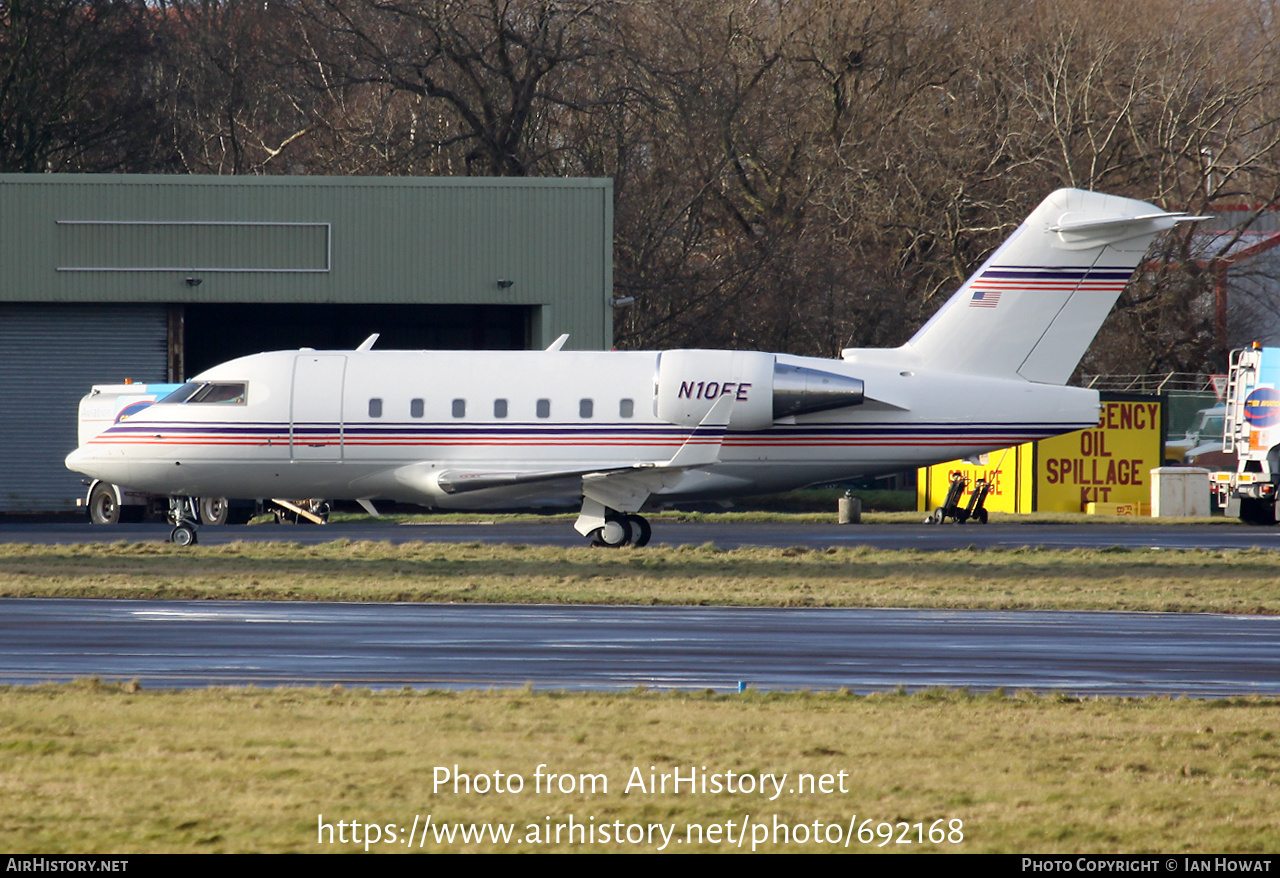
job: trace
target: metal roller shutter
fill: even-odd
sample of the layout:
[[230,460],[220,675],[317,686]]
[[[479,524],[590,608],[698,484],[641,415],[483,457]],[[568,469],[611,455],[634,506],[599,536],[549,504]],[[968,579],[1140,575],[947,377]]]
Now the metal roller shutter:
[[160,304],[31,304],[0,304],[0,455],[0,513],[31,513],[75,510],[75,499],[84,494],[79,475],[66,470],[63,459],[76,446],[78,402],[94,383],[119,383],[128,378],[137,381],[165,381],[167,364],[167,308]]

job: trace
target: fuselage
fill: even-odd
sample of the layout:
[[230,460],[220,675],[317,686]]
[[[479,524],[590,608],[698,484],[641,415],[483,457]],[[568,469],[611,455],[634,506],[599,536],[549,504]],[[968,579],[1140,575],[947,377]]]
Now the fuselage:
[[[233,360],[202,373],[177,394],[90,439],[68,457],[68,467],[106,481],[170,495],[394,500],[447,508],[478,508],[577,500],[583,473],[662,465],[689,443],[717,446],[705,464],[684,468],[654,494],[674,498],[712,498],[773,491],[885,473],[989,451],[1097,423],[1098,396],[1091,391],[1006,378],[960,375],[921,367],[899,351],[850,352],[841,360],[712,351],[651,352],[317,351],[270,352]],[[814,374],[866,388],[857,404],[778,416],[783,367],[811,370],[803,396],[820,394]],[[728,396],[729,423],[707,424],[710,406]],[[458,490],[469,479],[489,479],[481,490]]]

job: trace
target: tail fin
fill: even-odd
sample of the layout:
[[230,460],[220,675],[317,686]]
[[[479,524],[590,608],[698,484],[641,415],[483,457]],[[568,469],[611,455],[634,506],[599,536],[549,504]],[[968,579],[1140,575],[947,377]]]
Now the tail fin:
[[1168,212],[1139,201],[1079,190],[1064,189],[1053,192],[906,345],[923,360],[959,372],[1006,377],[1020,376],[1032,382],[1065,384],[1157,234],[1184,220],[1201,219]]

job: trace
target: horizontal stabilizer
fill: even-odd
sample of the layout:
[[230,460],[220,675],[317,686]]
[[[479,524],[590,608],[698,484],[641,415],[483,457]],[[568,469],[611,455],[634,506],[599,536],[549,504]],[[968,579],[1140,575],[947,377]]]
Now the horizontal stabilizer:
[[1071,214],[1065,214],[1056,225],[1050,227],[1049,231],[1058,233],[1059,240],[1056,246],[1065,249],[1084,249],[1100,247],[1135,238],[1150,236],[1173,227],[1177,222],[1205,220],[1209,217],[1191,217],[1181,213],[1158,212],[1136,216],[1090,217],[1075,220]]

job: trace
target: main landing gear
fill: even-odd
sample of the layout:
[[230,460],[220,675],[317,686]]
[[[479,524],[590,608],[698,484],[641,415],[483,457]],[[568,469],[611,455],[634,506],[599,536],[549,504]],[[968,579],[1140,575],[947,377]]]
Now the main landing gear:
[[651,526],[644,517],[633,513],[621,513],[610,511],[603,526],[590,532],[589,536],[593,547],[618,548],[628,545],[640,547],[648,544],[652,534]]
[[[575,529],[590,540],[593,547],[618,548],[629,545],[644,546],[650,541],[652,530],[647,520],[634,512],[622,512],[606,505],[598,499],[584,495],[582,509],[574,525]],[[622,499],[639,507],[644,498],[627,498]]]

